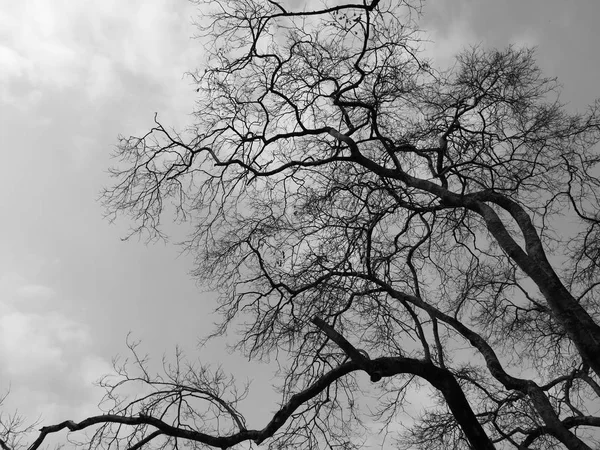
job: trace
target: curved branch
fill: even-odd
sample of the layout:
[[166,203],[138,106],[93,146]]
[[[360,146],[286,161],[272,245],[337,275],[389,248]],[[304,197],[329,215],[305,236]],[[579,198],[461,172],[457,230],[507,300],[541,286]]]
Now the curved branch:
[[383,378],[405,373],[416,375],[426,380],[433,386],[440,390],[468,439],[475,448],[491,450],[495,448],[479,423],[455,377],[449,370],[437,367],[430,362],[402,357],[383,357],[372,360],[367,359],[363,356],[364,360],[359,364],[354,361],[349,361],[327,372],[305,390],[293,395],[262,430],[243,430],[228,436],[215,436],[197,431],[175,427],[157,418],[143,414],[136,416],[124,416],[108,414],[89,417],[80,422],[69,420],[54,425],[41,428],[39,436],[30,446],[28,450],[38,450],[48,435],[66,429],[72,432],[82,430],[94,425],[115,423],[122,425],[137,426],[148,425],[157,429],[131,448],[136,449],[157,436],[162,435],[185,439],[205,444],[212,447],[225,449],[248,440],[260,444],[275,434],[301,405],[315,397],[340,378],[355,371],[362,370],[368,373],[379,373]]
[[[568,417],[561,421],[566,428],[573,428],[579,426],[585,426],[600,427],[600,417],[590,416],[579,416],[575,417]],[[527,448],[537,439],[542,436],[547,434],[554,435],[553,431],[547,427],[543,426],[531,431],[521,444],[523,447]]]
[[258,444],[270,437],[281,427],[297,408],[307,401],[316,396],[339,378],[352,372],[360,369],[356,363],[348,362],[337,367],[322,376],[312,385],[306,389],[292,396],[288,402],[276,413],[268,424],[261,430],[243,430],[228,436],[215,436],[197,431],[175,427],[157,418],[142,414],[135,416],[124,416],[109,414],[94,416],[85,419],[80,422],[75,422],[71,420],[64,421],[58,424],[41,428],[40,433],[36,440],[29,446],[28,450],[35,450],[40,447],[48,435],[67,429],[72,432],[82,430],[95,425],[112,423],[117,424],[134,426],[147,425],[153,426],[161,434],[202,443],[217,448],[228,448],[245,441],[251,440]]

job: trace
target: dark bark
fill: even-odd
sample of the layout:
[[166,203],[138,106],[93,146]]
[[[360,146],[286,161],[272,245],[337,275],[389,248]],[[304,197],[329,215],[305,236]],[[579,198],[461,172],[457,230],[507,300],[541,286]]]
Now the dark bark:
[[426,380],[441,392],[448,406],[473,448],[485,450],[493,450],[495,447],[477,419],[461,387],[454,376],[449,370],[438,367],[429,361],[400,357],[385,357],[372,360],[362,354],[334,329],[317,316],[312,320],[326,335],[342,348],[349,358],[370,375],[372,381],[378,381],[383,377],[388,377],[403,373],[410,373]]
[[[590,315],[576,300],[565,287],[548,261],[538,234],[529,217],[522,207],[508,198],[491,190],[462,196],[430,181],[416,178],[402,171],[384,168],[369,160],[361,154],[356,144],[352,139],[337,132],[329,133],[349,145],[357,162],[382,176],[401,180],[409,186],[424,190],[438,196],[444,205],[469,209],[482,216],[490,232],[504,251],[536,284],[545,298],[556,319],[563,326],[585,360],[599,377],[600,375],[600,326],[596,324]],[[505,209],[516,220],[526,245],[526,251],[519,246],[493,209],[483,202],[492,202]]]
[[[304,362],[310,366],[307,385],[316,386],[331,375],[323,367],[337,367],[339,354],[322,354],[322,337],[306,341],[302,328],[311,321],[352,360],[341,366],[366,371],[373,381],[407,372],[427,380],[442,393],[454,418],[474,448],[492,448],[468,401],[492,424],[487,429],[496,441],[522,448],[511,436],[530,433],[530,442],[546,434],[573,450],[589,448],[577,435],[577,427],[591,426],[595,420],[565,421],[563,412],[589,414],[569,391],[576,375],[598,393],[596,378],[571,372],[581,361],[600,376],[600,326],[595,323],[593,301],[598,286],[591,276],[577,287],[564,283],[546,254],[553,238],[546,228],[552,214],[570,203],[586,227],[598,202],[599,179],[587,169],[599,160],[592,148],[598,143],[599,103],[585,115],[567,115],[558,101],[549,100],[558,84],[542,76],[530,50],[468,51],[459,56],[456,68],[444,74],[421,61],[411,45],[412,31],[393,5],[342,4],[316,11],[293,12],[272,1],[265,5],[249,2],[221,4],[205,34],[210,40],[230,36],[232,49],[212,48],[207,71],[197,76],[198,86],[207,99],[198,112],[198,126],[188,143],[158,125],[147,136],[123,140],[121,153],[131,166],[118,174],[123,182],[106,195],[114,212],[129,211],[154,235],[160,235],[156,227],[166,198],[174,199],[178,211],[200,213],[200,223],[189,248],[199,249],[197,276],[223,293],[221,334],[246,310],[254,313],[240,340],[252,357],[291,347],[295,359],[288,388],[293,392]],[[325,322],[361,327],[355,331],[372,339],[369,351],[395,356],[407,337],[423,346],[407,357],[369,359]],[[540,359],[531,380],[512,375],[502,364],[504,337],[516,346],[532,343],[528,356]],[[481,377],[459,374],[471,370],[470,363],[454,362],[450,344],[459,334],[484,357]],[[261,442],[288,419],[302,393],[293,395],[256,439]],[[586,255],[593,269],[583,271],[575,266],[573,280],[594,274],[594,256]],[[522,288],[520,282],[531,279],[543,298]],[[446,254],[455,252],[466,260],[445,262]],[[555,380],[540,387],[533,379],[544,379],[551,373]],[[286,30],[282,42],[272,34],[273,29]],[[464,392],[456,377],[471,385]],[[567,250],[571,243],[555,238]],[[556,360],[557,375],[548,362]]]

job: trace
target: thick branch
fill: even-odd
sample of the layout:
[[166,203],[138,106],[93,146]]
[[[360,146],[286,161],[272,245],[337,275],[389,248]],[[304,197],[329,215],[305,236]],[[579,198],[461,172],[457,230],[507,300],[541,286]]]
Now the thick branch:
[[386,377],[407,373],[424,378],[441,391],[449,406],[470,442],[477,448],[490,450],[494,448],[475,416],[459,384],[448,370],[441,369],[429,362],[401,357],[384,357],[373,360],[366,360],[366,367],[361,367],[354,361],[347,362],[321,376],[316,382],[306,389],[292,396],[286,404],[279,410],[262,430],[244,430],[228,436],[214,436],[197,431],[175,427],[157,418],[141,414],[137,416],[122,416],[110,414],[94,416],[77,423],[70,420],[42,428],[38,437],[30,446],[28,450],[37,450],[48,435],[66,429],[70,431],[79,431],[91,426],[111,423],[132,426],[148,425],[157,429],[142,441],[147,442],[160,434],[190,440],[218,448],[228,448],[247,440],[251,440],[258,444],[273,436],[302,404],[315,397],[330,385],[343,376],[358,370],[364,370],[370,373],[378,373]]
[[[350,359],[366,371],[368,371],[370,358],[357,349],[331,326],[317,316],[312,318],[312,322],[343,350]],[[371,381],[375,382],[381,380],[381,375],[374,373],[370,373]]]
[[157,418],[141,414],[137,416],[122,416],[109,414],[90,417],[78,423],[70,420],[42,428],[38,437],[30,446],[28,450],[35,450],[39,448],[49,434],[58,432],[66,428],[70,431],[79,431],[95,425],[112,423],[132,426],[149,425],[155,428],[163,435],[185,439],[205,444],[217,448],[228,448],[245,441],[251,440],[258,444],[275,434],[298,407],[316,396],[335,381],[344,375],[360,369],[356,363],[348,362],[330,371],[322,376],[311,386],[297,394],[293,395],[290,399],[273,417],[263,430],[243,430],[228,436],[214,436],[194,430],[179,428],[171,425]]
[[[316,317],[312,321],[333,340],[352,358],[352,354],[365,366],[361,368],[371,375],[371,380],[375,382],[382,377],[388,377],[403,373],[409,373],[420,377],[426,380],[433,386],[441,391],[449,407],[473,448],[484,449],[491,449],[495,448],[478,421],[454,375],[448,370],[437,367],[432,362],[402,357],[384,357],[373,360],[368,359],[357,350],[342,336],[320,318]],[[377,375],[377,380],[373,380],[373,373]]]
[[[579,426],[585,426],[600,427],[600,418],[592,416],[578,416],[576,417],[568,417],[562,421],[563,425],[567,428],[573,428]],[[543,426],[535,429],[530,432],[521,445],[528,448],[535,440],[542,436],[547,434],[554,435],[554,431],[547,427]]]

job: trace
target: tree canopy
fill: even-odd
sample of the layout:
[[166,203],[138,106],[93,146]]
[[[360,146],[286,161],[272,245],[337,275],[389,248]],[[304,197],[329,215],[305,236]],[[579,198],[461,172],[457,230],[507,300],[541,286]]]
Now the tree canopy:
[[[428,385],[437,404],[395,438],[399,448],[482,449],[588,449],[598,446],[600,375],[600,241],[599,102],[576,114],[560,103],[558,82],[541,74],[532,49],[510,46],[504,49],[469,48],[457,56],[453,67],[440,68],[422,56],[417,7],[411,3],[381,0],[333,4],[312,10],[297,10],[275,1],[222,0],[203,3],[197,33],[205,55],[204,65],[191,74],[198,93],[192,128],[173,131],[158,121],[146,135],[120,139],[114,185],[103,195],[111,215],[129,214],[136,225],[133,232],[162,237],[161,219],[173,212],[195,230],[184,245],[196,255],[193,276],[220,295],[220,324],[213,335],[238,332],[238,349],[254,359],[283,353],[281,407],[262,429],[249,429],[237,406],[245,394],[228,375],[208,367],[175,365],[153,376],[141,358],[119,368],[119,382],[106,382],[107,398],[115,403],[108,413],[43,428],[32,450],[50,433],[102,425],[90,440],[94,446],[169,447],[184,445],[226,448],[247,442],[278,448],[353,448],[361,445],[354,434],[367,417],[384,425],[393,423],[408,391]],[[361,395],[360,372],[367,373],[379,406],[370,414],[357,408],[354,399]],[[134,399],[118,396],[122,388],[137,382],[152,388],[147,395]]]

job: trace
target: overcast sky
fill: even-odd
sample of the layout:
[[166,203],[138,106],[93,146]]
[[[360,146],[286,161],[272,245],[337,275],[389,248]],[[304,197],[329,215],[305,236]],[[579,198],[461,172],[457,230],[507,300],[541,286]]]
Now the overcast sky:
[[[210,330],[213,296],[200,291],[188,274],[192,261],[171,245],[146,245],[136,240],[121,242],[129,224],[124,220],[110,226],[96,200],[102,187],[111,183],[106,173],[118,134],[141,134],[151,125],[154,112],[159,112],[163,123],[181,127],[188,119],[196,92],[182,73],[193,69],[202,57],[197,41],[191,40],[194,6],[182,0],[0,0],[0,207],[0,393],[11,385],[10,405],[33,419],[41,414],[46,424],[67,419],[79,420],[96,412],[95,406],[101,392],[91,387],[91,382],[110,370],[112,356],[124,353],[127,333],[143,341],[142,348],[159,359],[180,343],[192,358],[220,361],[219,344],[195,353],[196,339]],[[558,76],[564,85],[562,100],[580,109],[599,96],[600,62],[599,0],[431,0],[425,4],[422,26],[432,41],[428,51],[438,65],[450,63],[454,54],[467,44],[503,47],[511,43],[538,46],[538,60],[548,76]],[[248,375],[268,374],[257,383],[268,384],[271,374],[265,367],[244,366],[244,361],[228,357],[226,368]],[[265,397],[262,385],[244,409],[268,412],[277,406],[256,399]],[[249,424],[261,427],[263,419]]]

